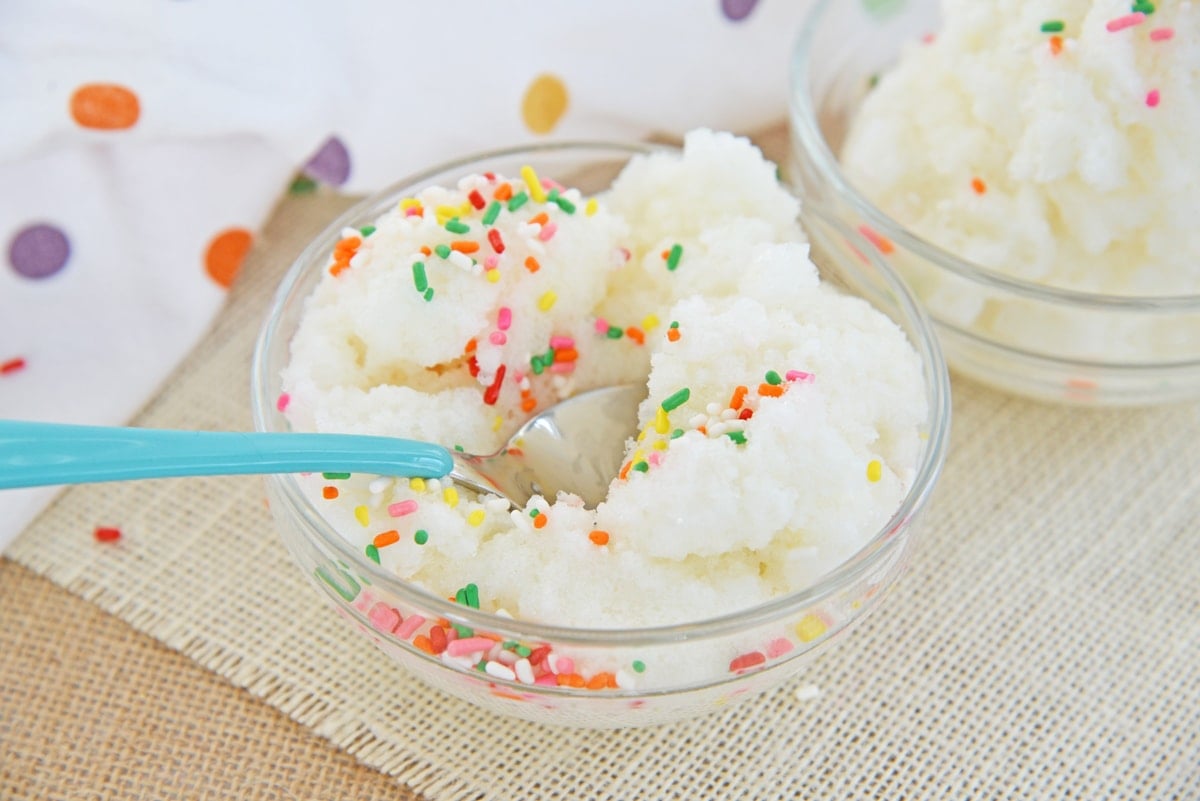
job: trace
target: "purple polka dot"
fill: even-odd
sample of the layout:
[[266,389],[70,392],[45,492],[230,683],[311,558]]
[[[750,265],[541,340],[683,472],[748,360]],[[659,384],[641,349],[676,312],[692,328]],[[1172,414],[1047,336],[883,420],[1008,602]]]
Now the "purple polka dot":
[[342,141],[336,137],[330,137],[319,149],[304,167],[303,172],[309,177],[327,184],[339,186],[346,182],[350,173],[350,160],[348,150]]
[[55,274],[64,267],[70,255],[70,245],[66,236],[59,228],[45,224],[35,224],[20,230],[12,240],[9,249],[9,261],[16,272],[21,276],[32,279],[42,279]]
[[757,5],[758,0],[721,0],[721,8],[724,15],[730,20],[735,22],[743,20],[751,14]]

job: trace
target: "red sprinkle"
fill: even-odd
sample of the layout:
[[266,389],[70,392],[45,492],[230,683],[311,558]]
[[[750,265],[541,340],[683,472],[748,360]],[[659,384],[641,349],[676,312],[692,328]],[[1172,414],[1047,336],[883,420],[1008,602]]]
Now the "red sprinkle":
[[544,661],[551,652],[551,648],[548,646],[542,646],[532,651],[528,658],[531,665],[536,667]]
[[430,628],[429,638],[433,654],[440,654],[446,650],[448,643],[445,630],[441,627],[436,625]]
[[503,253],[505,249],[505,245],[498,229],[492,227],[489,231],[487,236],[489,243],[497,254]]
[[24,358],[17,357],[4,362],[0,364],[0,374],[5,375],[20,371],[26,367],[26,362]]
[[468,194],[468,199],[473,207],[478,210],[482,209],[486,206],[486,202],[482,195],[477,190],[473,190]]
[[493,382],[485,391],[483,398],[484,403],[488,405],[494,405],[498,399],[501,385],[505,376],[506,370],[506,365],[500,365],[497,370],[495,378]]
[[94,537],[97,542],[117,542],[122,536],[120,528],[99,526],[94,529]]
[[765,663],[766,659],[765,654],[755,651],[741,655],[732,660],[729,666],[729,671],[735,673],[743,671]]

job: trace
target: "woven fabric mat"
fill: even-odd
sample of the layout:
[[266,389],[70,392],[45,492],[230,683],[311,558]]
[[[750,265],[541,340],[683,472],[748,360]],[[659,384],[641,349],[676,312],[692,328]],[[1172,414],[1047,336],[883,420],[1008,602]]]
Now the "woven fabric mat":
[[[7,556],[108,611],[270,704],[346,751],[433,801],[507,799],[935,798],[1200,799],[1200,404],[1134,411],[1086,411],[1033,404],[956,380],[952,451],[910,568],[883,609],[819,656],[802,680],[720,714],[668,727],[602,733],[548,728],[492,716],[422,686],[368,646],[323,603],[288,557],[275,533],[257,480],[204,477],[72,488],[12,545]],[[212,333],[135,422],[144,427],[249,430],[248,378],[252,343],[275,283],[300,248],[347,201],[318,194],[285,199],[257,244],[227,308]],[[280,744],[258,739],[245,718],[233,714],[226,723],[228,740],[269,753]],[[91,535],[96,525],[118,526],[125,536],[116,544],[98,544]]]

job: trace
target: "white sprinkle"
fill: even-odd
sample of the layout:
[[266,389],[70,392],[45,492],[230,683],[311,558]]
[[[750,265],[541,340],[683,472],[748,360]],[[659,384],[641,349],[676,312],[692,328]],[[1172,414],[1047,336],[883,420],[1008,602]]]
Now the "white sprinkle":
[[513,615],[507,610],[503,608],[499,608],[493,613],[497,616],[503,617],[507,619],[513,619]]
[[452,251],[447,258],[449,262],[463,270],[471,270],[475,265],[474,261],[467,255],[458,251]]
[[513,667],[518,681],[525,684],[531,684],[535,683],[535,678],[532,666],[527,658],[521,658],[516,661]]
[[615,681],[619,689],[633,689],[636,684],[634,677],[623,669],[618,669],[615,674]]
[[507,511],[510,507],[509,502],[505,499],[498,496],[492,496],[484,501],[484,506],[487,511],[498,514]]
[[501,663],[494,661],[490,661],[485,664],[485,672],[493,677],[512,681],[516,679],[516,675],[514,671]]
[[381,494],[390,489],[394,482],[394,478],[384,477],[380,477],[371,481],[368,485],[369,492],[375,495]]
[[821,691],[817,685],[811,684],[805,684],[797,688],[793,694],[796,700],[802,702],[806,702],[814,700],[820,697]]
[[508,666],[513,666],[520,657],[514,652],[501,648],[494,654],[493,659]]
[[707,415],[701,414],[696,414],[688,421],[691,428],[698,428],[707,424],[709,419]]
[[737,418],[740,411],[728,408],[721,412],[721,419],[727,421]]
[[718,403],[711,402],[706,405],[706,413],[711,417],[721,414],[722,408]]

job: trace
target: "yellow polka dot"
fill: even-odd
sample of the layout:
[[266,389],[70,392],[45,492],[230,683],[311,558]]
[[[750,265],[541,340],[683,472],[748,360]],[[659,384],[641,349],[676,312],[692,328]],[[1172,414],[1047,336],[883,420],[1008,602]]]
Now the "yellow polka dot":
[[872,460],[868,463],[866,472],[868,481],[873,483],[882,480],[882,463],[878,460]]
[[535,134],[548,134],[553,130],[567,109],[568,103],[568,92],[562,80],[552,74],[541,74],[535,78],[526,90],[522,103],[522,118],[527,127]]
[[363,505],[355,506],[354,515],[356,519],[363,527],[367,527],[370,522],[369,511],[367,507]]

